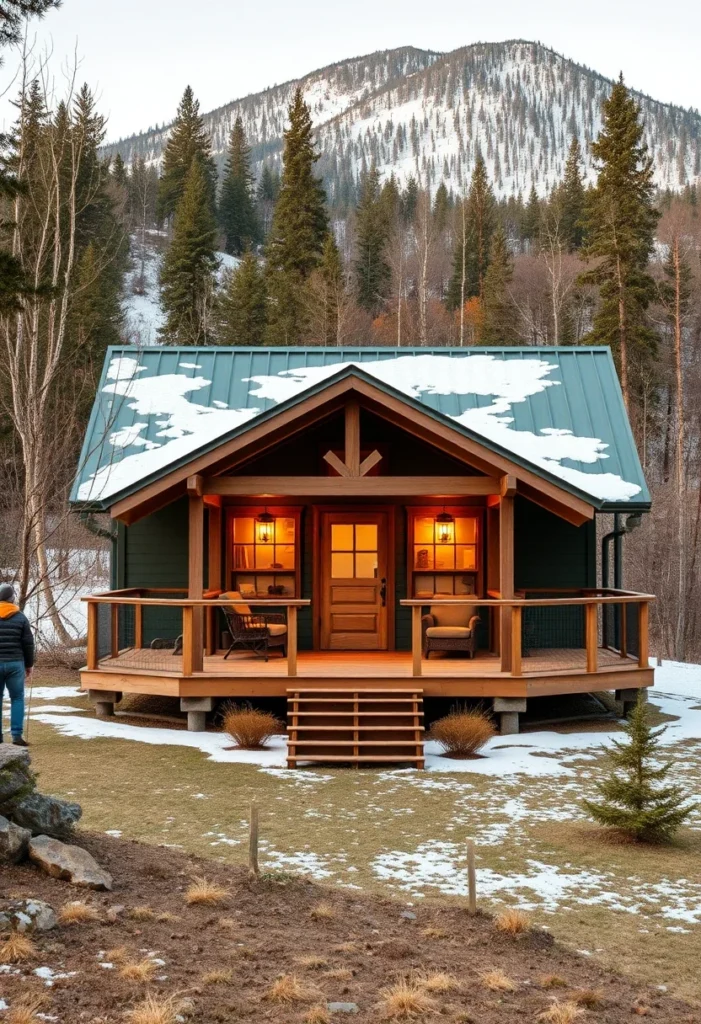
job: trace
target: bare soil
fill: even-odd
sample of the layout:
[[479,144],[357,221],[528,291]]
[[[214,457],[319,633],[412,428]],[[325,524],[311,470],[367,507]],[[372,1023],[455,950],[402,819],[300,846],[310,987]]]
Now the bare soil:
[[[534,1021],[554,1002],[580,998],[588,1006],[577,1020],[617,1024],[639,1015],[666,1022],[701,1022],[701,1013],[696,1008],[610,971],[561,947],[542,929],[512,937],[500,933],[489,915],[470,916],[462,906],[427,901],[416,906],[346,889],[327,889],[299,876],[274,873],[251,879],[244,869],[189,856],[177,850],[82,832],[79,840],[115,876],[113,893],[89,893],[48,877],[30,864],[4,869],[0,877],[0,897],[40,897],[57,909],[71,900],[84,900],[99,910],[99,921],[66,926],[35,937],[38,953],[14,974],[0,973],[0,994],[11,1006],[28,993],[45,993],[44,1019],[93,1024],[116,1024],[148,992],[187,999],[187,1019],[204,1024],[238,1021],[302,1024],[311,1008],[329,1002],[356,1002],[358,1013],[332,1012],[331,1021],[379,1022],[388,1018],[381,991],[403,979],[446,972],[458,982],[454,990],[431,993],[432,1005],[419,1019],[480,1024],[512,1024],[517,1020]],[[229,890],[219,906],[188,906],[184,895],[194,876],[203,876]],[[282,974],[295,974],[307,991],[299,998],[283,1004],[270,998],[271,984]],[[149,957],[162,961],[149,982],[129,981],[119,973],[123,957],[137,962]],[[479,975],[494,968],[503,971],[516,986],[513,992],[494,992],[486,988]],[[39,966],[72,976],[56,980],[51,988],[32,973]],[[107,911],[121,905],[123,909],[111,923]],[[320,902],[331,909],[317,912]]]

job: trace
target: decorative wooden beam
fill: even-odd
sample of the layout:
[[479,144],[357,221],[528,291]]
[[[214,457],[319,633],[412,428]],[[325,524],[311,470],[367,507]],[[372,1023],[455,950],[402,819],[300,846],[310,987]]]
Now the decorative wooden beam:
[[203,476],[199,474],[187,477],[187,492],[190,497],[201,497],[203,493]]
[[345,408],[345,462],[349,472],[349,476],[360,477],[360,407],[358,401],[352,400],[346,403]]
[[506,474],[501,479],[501,496],[506,497],[515,497],[517,490],[517,479],[514,475]]
[[323,457],[326,462],[335,469],[338,475],[346,478],[353,477],[361,477],[366,476],[375,465],[383,458],[379,451],[374,450],[359,464],[359,470],[357,474],[353,473],[348,465],[342,461],[336,453],[332,451],[327,452]]
[[366,476],[375,465],[382,459],[382,454],[377,450],[373,450],[361,463],[359,469],[361,477]]
[[260,497],[326,496],[353,497],[428,496],[447,497],[499,495],[501,486],[499,479],[480,476],[419,476],[415,477],[393,476],[358,477],[292,476],[279,477],[267,476],[223,476],[204,479],[205,493],[229,496]]
[[333,468],[334,468],[340,477],[349,477],[352,475],[348,467],[339,457],[335,452],[329,450],[323,457],[326,462]]

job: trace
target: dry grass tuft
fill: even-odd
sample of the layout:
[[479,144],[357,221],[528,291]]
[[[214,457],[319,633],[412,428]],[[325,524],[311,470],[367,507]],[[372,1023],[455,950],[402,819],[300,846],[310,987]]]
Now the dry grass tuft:
[[234,918],[226,917],[221,917],[217,922],[218,927],[224,930],[234,930],[239,927],[238,923]]
[[561,988],[566,988],[568,984],[566,980],[560,976],[555,974],[548,974],[550,975],[545,975],[540,978],[538,983],[540,987],[544,989]]
[[45,994],[28,994],[22,997],[11,1007],[6,1018],[3,1018],[6,1024],[41,1024],[42,1019],[36,1014],[47,1002],[47,998]]
[[138,921],[144,921],[155,920],[157,915],[151,907],[147,906],[138,906],[131,908],[128,912],[128,917],[133,920]]
[[310,1000],[316,996],[318,992],[304,984],[295,974],[284,974],[275,980],[266,994],[266,998],[274,1002],[287,1003]]
[[579,1005],[588,1009],[595,1009],[603,1003],[604,999],[604,995],[601,990],[585,989],[578,989],[571,992],[570,996],[571,1000]]
[[7,963],[19,963],[33,958],[38,952],[36,945],[27,935],[13,930],[0,947],[0,961]]
[[411,982],[401,980],[394,985],[380,991],[381,1001],[379,1007],[383,1018],[394,1019],[407,1019],[423,1015],[435,1008],[435,1003],[427,994],[424,989]]
[[341,981],[351,981],[354,976],[354,972],[347,968],[334,968],[324,972],[323,977],[334,980]]
[[150,981],[156,972],[157,966],[151,959],[147,958],[138,962],[130,962],[124,963],[119,972],[120,976],[128,980],[143,983]]
[[357,943],[351,941],[342,943],[335,947],[334,946],[333,952],[340,954],[350,954],[358,952],[358,948]]
[[415,981],[417,985],[426,991],[436,993],[444,993],[454,991],[460,987],[459,981],[453,976],[444,972],[437,972],[432,974],[420,975],[416,977]]
[[446,716],[433,723],[428,734],[428,738],[436,741],[441,745],[448,756],[456,758],[466,758],[472,756],[490,739],[496,735],[496,730],[489,716],[480,709],[454,709]]
[[233,978],[233,972],[229,970],[220,969],[206,972],[202,977],[202,983],[205,985],[209,985],[230,984]]
[[329,920],[335,917],[335,911],[332,905],[327,902],[323,901],[313,907],[310,912],[310,917],[314,920]]
[[424,938],[431,939],[441,939],[447,937],[447,933],[443,930],[436,927],[431,926],[423,929],[421,933]]
[[194,877],[185,894],[185,900],[188,905],[205,905],[212,906],[220,904],[226,900],[229,895],[229,891],[216,883],[211,882],[204,877]]
[[552,1004],[548,1009],[539,1014],[537,1020],[548,1022],[548,1024],[571,1024],[585,1012],[574,1001],[560,1002],[556,1000]]
[[321,1003],[310,1008],[309,1010],[303,1019],[304,1024],[330,1024],[331,1016],[326,1006]]
[[317,955],[311,954],[303,955],[295,958],[295,962],[302,967],[311,970],[320,970],[328,965],[328,960]]
[[230,704],[224,708],[222,719],[222,729],[231,736],[237,746],[243,749],[260,749],[274,735],[284,730],[284,724],[273,714],[256,709],[248,705],[242,705]]
[[484,987],[495,992],[512,992],[517,989],[517,985],[503,970],[495,968],[480,974],[480,979]]
[[121,946],[110,949],[105,952],[104,961],[119,964],[125,963],[129,960],[130,954],[126,946]]
[[61,907],[57,916],[58,923],[65,926],[69,926],[99,921],[100,917],[98,910],[94,907],[81,901],[72,901]]
[[157,915],[157,921],[162,923],[175,922],[180,921],[181,917],[177,915],[170,912],[162,912]]
[[163,997],[150,994],[129,1011],[127,1016],[131,1024],[177,1024],[183,1004],[174,997]]
[[530,931],[530,920],[525,913],[515,908],[505,910],[495,918],[495,926],[498,931],[511,936],[515,936]]

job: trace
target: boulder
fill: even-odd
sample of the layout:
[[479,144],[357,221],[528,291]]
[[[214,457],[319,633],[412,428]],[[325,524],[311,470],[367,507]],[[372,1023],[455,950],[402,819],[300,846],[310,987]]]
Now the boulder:
[[0,747],[0,808],[12,800],[30,793],[35,787],[34,777],[31,771],[29,754],[26,748],[18,748],[13,745],[2,743]]
[[10,864],[17,863],[25,858],[27,854],[28,844],[31,837],[29,830],[23,828],[0,815],[0,863]]
[[112,876],[101,867],[89,853],[80,847],[64,843],[47,835],[40,835],[31,839],[29,845],[29,858],[52,877],[66,880],[75,885],[97,890],[112,890]]
[[83,813],[79,804],[63,800],[59,798],[45,795],[35,791],[15,802],[5,811],[15,823],[29,830],[35,836],[68,837],[71,833],[74,826]]
[[29,931],[46,932],[56,927],[57,919],[52,907],[43,901],[36,899],[23,899],[25,900],[0,901],[0,932],[13,931],[25,932]]

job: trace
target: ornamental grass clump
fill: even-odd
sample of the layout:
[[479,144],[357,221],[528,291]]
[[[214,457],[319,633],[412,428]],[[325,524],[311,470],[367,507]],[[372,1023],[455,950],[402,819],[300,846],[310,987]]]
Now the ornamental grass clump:
[[688,802],[683,789],[677,785],[665,784],[673,761],[660,759],[660,738],[667,727],[651,728],[645,695],[640,694],[630,718],[624,725],[627,741],[613,740],[613,745],[608,751],[608,775],[595,785],[602,799],[597,801],[583,800],[584,807],[597,822],[620,832],[639,842],[661,843],[670,841],[680,826],[695,809],[696,805]]
[[427,737],[439,743],[448,757],[459,758],[473,757],[486,742],[497,734],[490,717],[481,709],[453,708],[449,714],[433,723]]
[[284,730],[284,724],[271,713],[256,709],[249,705],[242,705],[230,704],[223,709],[222,724],[223,731],[229,734],[237,746],[243,749],[261,749],[272,736]]

